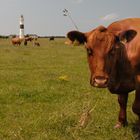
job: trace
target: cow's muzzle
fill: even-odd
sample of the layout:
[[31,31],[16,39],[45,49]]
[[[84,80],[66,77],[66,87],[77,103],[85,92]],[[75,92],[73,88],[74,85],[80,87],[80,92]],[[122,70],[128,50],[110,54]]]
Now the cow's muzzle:
[[93,78],[91,78],[90,83],[92,86],[100,88],[106,88],[107,86],[108,80],[109,79],[103,76],[97,76]]

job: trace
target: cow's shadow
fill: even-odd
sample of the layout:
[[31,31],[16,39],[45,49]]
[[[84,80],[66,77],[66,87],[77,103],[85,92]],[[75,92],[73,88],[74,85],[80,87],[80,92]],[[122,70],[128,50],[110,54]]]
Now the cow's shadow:
[[140,140],[140,126],[139,128],[137,123],[133,123],[131,124],[132,128],[132,132],[135,138],[134,140]]

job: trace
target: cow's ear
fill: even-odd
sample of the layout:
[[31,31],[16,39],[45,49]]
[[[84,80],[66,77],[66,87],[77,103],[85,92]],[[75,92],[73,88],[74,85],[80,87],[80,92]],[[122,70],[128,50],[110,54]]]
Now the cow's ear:
[[97,27],[97,31],[98,30],[101,32],[103,32],[107,30],[107,28],[101,25],[102,26]]
[[87,42],[87,39],[85,34],[81,32],[77,31],[71,31],[67,33],[67,36],[72,42],[76,40],[81,44],[85,44],[83,43]]
[[121,43],[125,44],[129,42],[134,39],[137,33],[135,30],[129,30],[125,31],[119,34],[119,39]]

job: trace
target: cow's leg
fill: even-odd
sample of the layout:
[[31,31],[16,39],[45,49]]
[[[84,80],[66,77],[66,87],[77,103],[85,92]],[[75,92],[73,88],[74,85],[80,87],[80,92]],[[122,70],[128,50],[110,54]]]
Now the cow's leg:
[[140,87],[139,90],[137,88],[135,98],[132,109],[133,109],[133,112],[138,115],[138,126],[140,130]]
[[138,123],[140,129],[140,75],[137,75],[136,78],[136,93],[135,98],[132,109],[133,109],[133,112],[138,115],[138,120],[139,118]]
[[127,116],[126,109],[127,107],[128,93],[124,94],[119,94],[118,96],[118,100],[120,107],[120,113],[119,111],[118,121],[116,125],[115,124],[115,128],[119,128],[123,126],[127,125]]

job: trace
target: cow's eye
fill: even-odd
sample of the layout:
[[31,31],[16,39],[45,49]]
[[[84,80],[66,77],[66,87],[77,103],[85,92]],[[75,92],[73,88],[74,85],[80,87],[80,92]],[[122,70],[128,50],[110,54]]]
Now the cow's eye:
[[92,56],[93,54],[93,50],[91,48],[87,48],[87,54],[88,56]]

